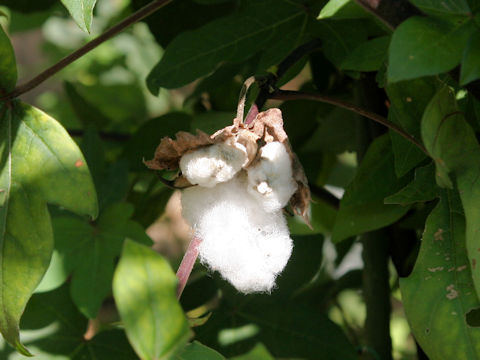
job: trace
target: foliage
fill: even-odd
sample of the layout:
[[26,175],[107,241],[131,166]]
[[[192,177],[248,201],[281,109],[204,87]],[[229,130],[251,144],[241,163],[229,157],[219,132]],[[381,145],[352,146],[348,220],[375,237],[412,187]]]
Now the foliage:
[[[480,2],[476,0],[381,0],[374,10],[366,0],[172,0],[98,0],[0,0],[0,310],[0,359],[17,359],[32,355],[39,359],[266,359],[480,359],[479,317],[480,271],[480,91]],[[232,123],[243,82],[253,75],[256,81],[247,94],[246,108],[280,107],[292,147],[303,166],[313,195],[310,212],[311,230],[287,207],[288,225],[294,244],[293,255],[271,293],[242,295],[217,275],[198,262],[179,301],[176,295],[178,283],[175,273],[191,234],[176,225],[180,212],[169,180],[177,175],[169,171],[151,172],[142,162],[152,158],[160,139],[180,131],[212,133]],[[76,50],[96,36],[100,46],[78,56]],[[105,31],[123,19],[114,38]],[[76,61],[67,57],[62,72],[59,61],[73,51]],[[38,70],[54,65],[37,79]]]

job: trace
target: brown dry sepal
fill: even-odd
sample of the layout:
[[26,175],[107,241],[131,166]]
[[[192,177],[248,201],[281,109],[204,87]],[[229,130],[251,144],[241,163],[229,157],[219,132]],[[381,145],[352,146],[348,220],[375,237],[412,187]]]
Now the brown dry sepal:
[[196,135],[181,131],[176,134],[176,140],[166,137],[162,138],[160,143],[155,152],[153,160],[144,161],[145,165],[151,169],[158,170],[174,170],[178,168],[180,159],[187,152],[204,146],[213,144],[214,142],[209,135],[201,131],[198,130]]

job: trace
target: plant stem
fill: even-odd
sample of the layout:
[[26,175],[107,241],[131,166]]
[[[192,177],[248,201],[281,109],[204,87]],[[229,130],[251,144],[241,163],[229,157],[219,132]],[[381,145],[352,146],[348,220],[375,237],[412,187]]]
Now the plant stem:
[[302,92],[298,91],[277,90],[269,96],[270,99],[283,100],[296,100],[301,99],[312,100],[327,103],[349,110],[374,121],[396,132],[407,140],[412,143],[428,156],[430,156],[428,152],[424,146],[412,136],[395,124],[389,121],[384,117],[348,102],[330,97],[319,94]]
[[188,280],[194,265],[198,256],[199,252],[198,248],[202,240],[196,236],[194,236],[191,241],[186,252],[178,269],[176,274],[179,282],[177,288],[177,297],[179,300],[181,296]]
[[55,64],[48,68],[32,79],[18,86],[10,93],[0,97],[0,101],[15,98],[33,89],[60,71],[64,68],[78,59],[98,46],[116,35],[131,25],[141,20],[173,0],[155,0],[143,7],[103,33],[80,48],[65,57]]
[[388,235],[386,230],[378,230],[373,232],[367,233],[361,236],[363,247],[362,257],[364,262],[363,279],[363,289],[367,312],[365,323],[365,327],[366,343],[367,347],[373,349],[380,359],[385,360],[392,359],[392,346],[390,334],[390,314],[391,310],[388,262],[389,243]]

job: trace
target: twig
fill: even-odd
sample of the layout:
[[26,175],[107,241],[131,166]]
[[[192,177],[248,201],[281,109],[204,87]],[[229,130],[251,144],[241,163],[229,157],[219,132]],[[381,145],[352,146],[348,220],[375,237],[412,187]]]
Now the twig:
[[140,9],[80,48],[62,59],[32,79],[18,86],[10,93],[0,97],[0,101],[11,99],[19,96],[33,89],[57,73],[61,70],[98,46],[116,35],[131,25],[141,20],[173,0],[155,0]]
[[179,300],[181,296],[188,280],[194,265],[198,256],[199,251],[198,248],[202,241],[201,239],[196,236],[194,236],[190,243],[186,252],[178,269],[176,274],[178,279],[177,293],[177,297]]
[[382,116],[364,109],[358,106],[345,101],[322,95],[313,93],[309,93],[297,91],[278,90],[270,95],[269,99],[284,100],[296,100],[300,99],[311,100],[327,103],[349,110],[372,120],[394,131],[416,146],[428,156],[430,156],[425,147],[411,135],[395,124],[389,121]]

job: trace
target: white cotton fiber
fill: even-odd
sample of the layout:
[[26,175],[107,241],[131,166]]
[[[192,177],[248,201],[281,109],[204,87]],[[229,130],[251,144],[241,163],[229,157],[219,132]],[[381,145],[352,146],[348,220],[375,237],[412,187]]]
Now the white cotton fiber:
[[247,161],[247,155],[245,147],[239,143],[234,146],[228,145],[223,143],[207,146],[183,155],[180,161],[180,168],[183,174],[191,183],[206,187],[212,187],[219,183],[231,180]]
[[279,210],[286,206],[289,200],[297,189],[297,185],[292,176],[292,165],[290,157],[284,145],[279,142],[272,142],[267,144],[260,149],[260,160],[253,166],[248,169],[248,192],[260,202],[265,211],[270,212],[274,212]]
[[192,226],[196,234],[203,240],[199,247],[200,260],[211,269],[218,272],[240,291],[245,293],[258,292],[270,292],[275,285],[275,279],[287,263],[292,251],[292,243],[286,223],[280,210],[273,212],[267,212],[258,204],[258,200],[251,196],[247,190],[247,179],[243,173],[239,173],[236,177],[228,182],[219,184],[212,188],[208,188],[199,186],[186,189],[182,194],[183,215]]

